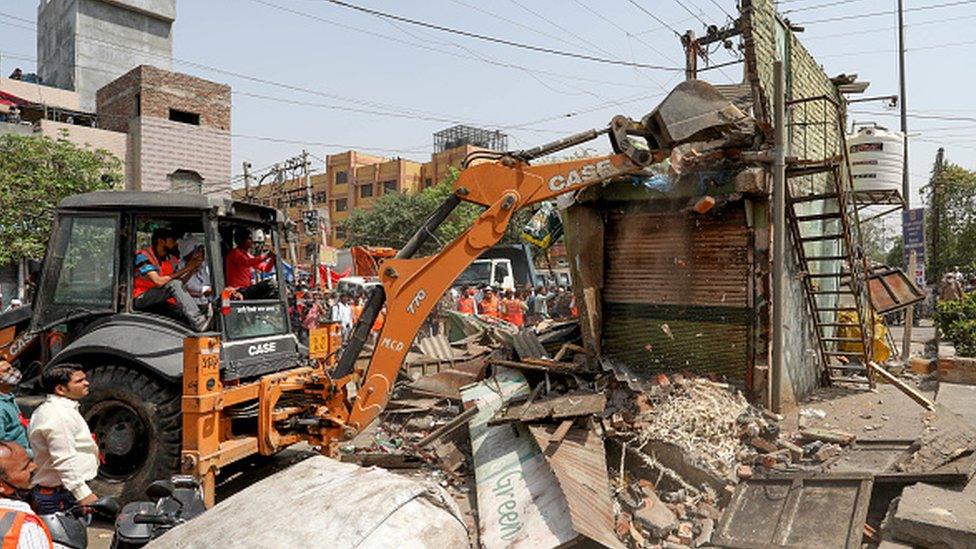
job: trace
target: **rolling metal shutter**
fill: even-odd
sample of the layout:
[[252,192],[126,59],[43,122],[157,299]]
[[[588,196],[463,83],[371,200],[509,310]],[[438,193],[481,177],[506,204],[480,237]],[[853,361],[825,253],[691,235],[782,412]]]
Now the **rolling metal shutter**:
[[711,216],[682,213],[609,213],[605,233],[605,282],[603,292],[603,352],[612,359],[624,362],[640,371],[685,370],[701,374],[712,373],[739,380],[745,380],[752,362],[751,342],[753,321],[751,232],[746,226],[744,211],[740,204],[733,204],[731,209]]

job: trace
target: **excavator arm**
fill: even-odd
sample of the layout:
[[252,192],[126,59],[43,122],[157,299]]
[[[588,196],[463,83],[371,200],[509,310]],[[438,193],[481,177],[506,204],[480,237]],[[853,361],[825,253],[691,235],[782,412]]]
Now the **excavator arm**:
[[[468,265],[503,237],[515,212],[519,209],[622,176],[641,174],[647,167],[662,160],[679,144],[706,139],[730,130],[747,118],[705,82],[690,80],[678,85],[656,109],[639,122],[617,115],[606,129],[588,131],[534,149],[507,153],[473,153],[494,156],[493,160],[465,167],[455,183],[453,194],[435,211],[397,256],[381,263],[380,276],[382,287],[373,290],[351,337],[330,374],[333,392],[320,415],[331,425],[320,432],[325,443],[349,438],[367,426],[387,406],[398,371],[417,333],[439,299]],[[433,256],[413,257],[434,231],[463,200],[486,207],[470,228]],[[614,155],[537,165],[529,164],[532,160],[594,139],[605,133],[609,135]],[[386,319],[360,384],[354,382],[353,369],[372,326],[384,303],[388,306]]]

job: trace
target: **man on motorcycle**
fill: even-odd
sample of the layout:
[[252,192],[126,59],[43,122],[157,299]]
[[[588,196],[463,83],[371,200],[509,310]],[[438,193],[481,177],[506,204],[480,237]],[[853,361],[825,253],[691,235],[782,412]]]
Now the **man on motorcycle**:
[[0,441],[0,497],[0,549],[51,549],[53,545],[50,534],[42,521],[34,512],[18,495],[29,494],[32,474],[37,467],[30,459],[23,447],[14,442]]

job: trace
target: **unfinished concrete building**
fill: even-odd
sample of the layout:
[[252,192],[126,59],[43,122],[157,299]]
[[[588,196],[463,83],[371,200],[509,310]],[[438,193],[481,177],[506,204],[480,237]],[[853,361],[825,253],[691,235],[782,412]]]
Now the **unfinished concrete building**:
[[[862,91],[866,86],[851,86],[852,78],[830,78],[776,12],[772,0],[746,0],[739,23],[745,64],[743,84],[717,86],[723,94],[759,122],[752,153],[704,143],[680,147],[660,173],[617,181],[581,192],[563,215],[584,341],[610,367],[645,375],[659,371],[685,371],[721,377],[740,383],[761,399],[768,389],[771,337],[771,248],[773,231],[784,230],[787,236],[783,309],[787,312],[782,397],[785,403],[804,397],[825,382],[867,383],[867,378],[845,371],[859,368],[862,375],[871,351],[870,303],[868,299],[868,267],[861,250],[857,209],[870,200],[900,204],[900,196],[863,197],[854,189],[850,176],[844,135],[845,93]],[[788,143],[786,227],[773,227],[771,201],[772,166],[759,158],[772,147],[773,66],[780,59],[785,65]]]
[[38,72],[44,84],[78,92],[81,100],[81,109],[91,112],[95,107],[97,90],[139,65],[148,64],[170,70],[172,51],[172,26],[176,16],[176,0],[41,0],[38,7],[37,22],[37,46]]

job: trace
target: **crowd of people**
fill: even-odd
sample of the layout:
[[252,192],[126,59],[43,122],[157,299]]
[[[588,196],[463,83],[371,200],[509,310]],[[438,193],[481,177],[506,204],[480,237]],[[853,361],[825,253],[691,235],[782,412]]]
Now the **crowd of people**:
[[552,287],[527,285],[523,288],[500,291],[490,286],[478,288],[467,286],[451,289],[444,297],[439,306],[462,313],[504,320],[519,328],[535,325],[546,319],[564,319],[578,317],[574,294],[560,286]]
[[[574,295],[564,287],[528,286],[514,290],[499,290],[488,285],[478,288],[467,286],[451,289],[442,296],[421,329],[421,335],[435,335],[448,333],[448,311],[452,311],[505,321],[520,329],[527,326],[533,326],[546,319],[556,320],[574,318],[578,316]],[[307,344],[309,331],[332,322],[340,324],[344,342],[350,336],[363,311],[368,296],[363,291],[353,294],[343,294],[336,292],[311,290],[302,284],[291,291],[290,312],[293,328],[302,342]],[[385,305],[371,327],[371,337],[375,338],[385,323],[386,309]]]
[[0,359],[0,536],[4,547],[36,549],[53,547],[50,533],[38,516],[90,505],[98,499],[88,483],[97,475],[100,458],[96,442],[79,410],[79,401],[89,393],[89,383],[83,369],[78,365],[62,364],[46,370],[41,376],[41,385],[47,395],[45,401],[35,409],[27,422],[14,400],[13,392],[21,378],[20,370]]

